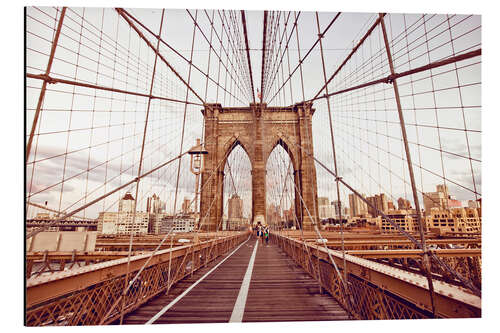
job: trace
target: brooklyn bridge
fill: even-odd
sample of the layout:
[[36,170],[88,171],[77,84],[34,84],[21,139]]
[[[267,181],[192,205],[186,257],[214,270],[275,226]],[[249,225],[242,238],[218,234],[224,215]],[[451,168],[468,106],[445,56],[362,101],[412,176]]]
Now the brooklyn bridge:
[[25,12],[25,180],[25,326],[101,325],[278,321],[310,321],[481,317],[482,258],[481,243],[481,17],[473,15],[412,14],[276,11],[133,9],[117,8],[26,7]]

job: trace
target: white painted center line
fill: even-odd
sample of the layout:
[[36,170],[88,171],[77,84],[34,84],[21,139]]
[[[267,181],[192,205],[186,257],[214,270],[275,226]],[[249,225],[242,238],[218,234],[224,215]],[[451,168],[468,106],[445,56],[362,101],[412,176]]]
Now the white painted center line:
[[222,260],[218,264],[205,274],[181,294],[172,301],[148,321],[144,324],[151,324],[153,323],[172,307],[187,294],[197,285],[202,281],[215,270],[230,257],[242,246],[246,243],[247,243],[250,238],[250,236],[246,241],[241,244],[232,252]]
[[246,304],[252,273],[256,255],[258,244],[258,238],[256,243],[247,268],[236,302],[234,306],[232,314],[229,322],[242,322],[242,320]]

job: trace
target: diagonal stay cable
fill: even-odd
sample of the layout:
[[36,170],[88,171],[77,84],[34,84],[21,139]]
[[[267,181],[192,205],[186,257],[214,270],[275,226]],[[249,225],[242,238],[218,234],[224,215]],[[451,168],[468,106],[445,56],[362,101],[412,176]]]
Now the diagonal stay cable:
[[317,99],[318,97],[325,88],[336,76],[349,60],[356,52],[358,49],[371,34],[376,27],[377,27],[381,20],[380,16],[372,25],[349,54],[339,66],[337,69],[331,76],[327,81],[316,94],[312,99],[313,100]]
[[[219,10],[218,12],[220,20],[224,23],[223,28],[228,38],[228,43],[231,48],[232,52],[232,56],[238,67],[237,69],[233,66],[234,71],[236,76],[243,80],[246,89],[248,89],[248,93],[252,92],[251,91],[250,83],[248,81],[248,75],[244,75],[248,66],[244,66],[244,61],[241,56],[243,49],[241,45],[240,35],[235,22],[234,23],[234,18],[230,11],[229,15],[228,13],[229,19],[226,15],[226,13],[223,9],[222,14]],[[226,50],[226,55],[229,56],[228,52]],[[250,95],[246,96],[251,100],[250,99]]]
[[175,69],[165,58],[159,51],[157,47],[156,49],[151,43],[137,27],[131,20],[123,8],[115,8],[115,9],[124,19],[136,32],[145,42],[159,57],[163,62],[177,77],[187,88],[190,91],[203,103],[206,104],[206,103],[201,97],[186,81]]
[[[189,59],[182,55],[178,50],[173,47],[163,39],[158,36],[152,32],[152,31],[136,18],[131,14],[127,11],[121,7],[121,11],[135,22],[153,36],[154,36],[159,39],[162,44],[164,45],[186,62],[189,63]],[[195,64],[191,63],[192,67],[205,76],[207,76],[210,81],[211,81],[219,87],[231,95],[233,95],[228,91],[227,91],[225,87],[220,86],[214,79],[209,76],[201,69]],[[236,98],[234,95],[232,96]]]
[[[220,56],[216,51],[212,44],[211,40],[209,40],[195,17],[193,17],[192,13],[188,10],[186,10],[190,17],[193,21],[194,26],[198,29],[205,40],[208,44],[209,45],[209,49],[213,51],[216,57],[220,60],[222,60]],[[213,25],[213,19],[210,19],[207,14],[205,9],[205,14],[206,14],[211,25],[212,27]],[[239,85],[235,85],[240,91],[244,93],[244,92]],[[243,101],[235,96],[231,94],[234,98],[243,103]],[[208,79],[209,78],[209,74],[208,72],[206,73],[201,73],[204,74],[207,78]],[[191,60],[190,63],[192,63]]]
[[[293,180],[291,183],[292,183],[295,189],[295,193],[299,194],[299,198],[309,217],[314,227],[314,229],[319,239],[323,239],[323,238],[320,232],[319,232],[317,224],[316,219],[313,218],[308,207],[303,198],[299,189]],[[344,286],[345,287],[347,291],[347,281],[342,278],[342,276],[330,252],[329,252],[326,244],[323,244],[323,245],[327,251],[330,260],[334,266],[337,273]],[[303,228],[301,226],[301,232],[303,236]]]
[[169,164],[180,158],[189,152],[187,150],[180,155],[173,158],[168,161],[161,164],[147,172],[116,188],[110,191],[78,208],[52,221],[46,225],[38,229],[36,229],[26,235],[26,239],[28,239],[59,222],[68,218],[90,206],[115,193],[137,182],[137,180],[145,177],[151,174]]
[[[149,119],[153,88],[154,87],[156,70],[157,66],[158,54],[156,54],[155,57],[152,75],[151,78],[150,88],[148,101],[145,119],[143,132],[142,143],[138,168],[137,175],[140,176],[142,170],[144,155],[144,150],[146,139]],[[139,192],[140,178],[137,178],[136,184],[135,186],[136,190],[133,208],[132,221],[131,226],[131,230],[129,240],[129,244],[126,271],[124,283],[126,287],[128,282],[130,267],[130,262],[133,243],[133,238],[134,234],[133,230],[136,222],[137,210],[137,203]],[[162,12],[159,30],[159,35],[161,35],[162,30],[163,26],[165,9],[163,9]],[[122,302],[122,309],[120,317],[120,326],[123,322],[123,308],[126,302]],[[159,46],[159,39],[157,42],[157,49]],[[187,108],[187,104],[185,104],[185,108]],[[182,154],[182,146],[180,152]],[[181,159],[180,157],[179,162],[180,164]]]
[[[113,305],[108,311],[106,315],[101,319],[101,324],[103,323],[112,311],[118,304],[119,302],[126,293],[137,279],[152,258],[157,252],[161,247],[170,234],[173,229],[173,226],[169,231],[163,238],[157,246],[154,251],[150,253],[150,255],[148,259],[143,265],[136,275],[122,293],[119,299],[117,299]],[[224,159],[221,159],[216,169],[212,172],[210,176],[205,183],[201,187],[200,191],[209,183],[212,178],[217,172],[219,169],[221,164]],[[206,216],[204,217],[206,218],[215,199],[215,196],[211,204]],[[188,207],[190,207],[194,201],[194,198],[190,203]],[[196,231],[198,233],[200,229],[199,227]],[[227,142],[233,138],[232,136]],[[175,220],[173,224],[175,226]],[[184,153],[185,154],[188,152]],[[201,228],[201,223],[200,226]]]
[[[261,81],[260,98],[260,102],[261,104],[263,100],[264,88],[265,75],[266,55],[266,47],[267,27],[268,11],[264,11],[263,18],[263,32],[262,51],[261,72]],[[248,49],[248,44],[247,46],[247,51]],[[245,30],[246,31],[246,27]],[[245,33],[246,36],[246,32]]]
[[[285,85],[304,62],[311,53],[316,46],[318,44],[338,18],[340,16],[341,12],[339,12],[330,22],[327,26],[323,31],[318,33],[318,37],[315,42],[309,49],[307,53],[301,59],[300,57],[298,63],[296,66],[290,74],[288,78],[284,81],[270,101],[274,99],[281,89],[283,89]],[[296,22],[298,18],[298,14],[296,20]]]
[[243,26],[245,42],[246,50],[250,79],[252,94],[251,94],[254,105],[255,103],[255,96],[253,80],[252,74],[251,63],[250,55],[249,51],[249,47],[246,22],[245,13],[245,11],[241,9],[242,26]]
[[[303,151],[307,155],[313,158],[320,166],[337,179],[346,187],[370,207],[373,209],[387,221],[396,229],[405,236],[411,241],[420,249],[422,249],[421,243],[410,234],[404,230],[388,216],[377,208],[369,201],[365,198],[357,191],[343,180],[343,179],[339,177],[331,170],[309,152],[300,145],[295,143],[291,140],[292,144],[293,144]],[[470,281],[465,278],[440,259],[433,251],[430,251],[430,256],[450,273],[456,277],[461,283],[472,291],[472,293],[480,297],[482,292]]]

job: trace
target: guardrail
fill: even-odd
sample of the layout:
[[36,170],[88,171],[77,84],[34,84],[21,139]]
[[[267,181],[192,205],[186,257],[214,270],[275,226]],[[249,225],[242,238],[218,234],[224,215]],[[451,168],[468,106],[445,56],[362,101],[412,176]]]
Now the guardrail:
[[[347,250],[346,253],[357,257],[365,258],[370,259],[391,258],[421,258],[422,251],[419,249],[399,249],[395,250]],[[455,248],[457,249],[437,249],[432,251],[439,257],[449,257],[453,258],[462,257],[480,257],[483,251],[479,248],[467,249]]]
[[[341,252],[329,249],[276,233],[272,231],[271,240],[279,246],[291,257],[331,295],[356,319],[406,319],[429,318],[433,317],[431,301],[426,276],[409,272],[383,264],[347,254],[345,256],[346,263],[347,289],[343,283],[343,257]],[[481,298],[470,293],[464,289],[438,280],[433,280],[436,316],[444,318],[458,318],[481,317]],[[340,272],[336,271],[329,258],[327,250],[331,254]]]
[[[61,272],[57,272],[44,276],[33,278],[27,280],[25,326],[71,325],[87,325],[108,324],[120,318],[122,308],[124,314],[134,310],[160,293],[167,291],[177,282],[219,256],[226,253],[244,241],[248,236],[248,232],[235,232],[230,235],[189,245],[174,247],[157,252],[123,298],[121,304],[108,314],[111,308],[122,295],[125,285],[125,277],[127,270],[127,258],[118,259]],[[145,254],[131,257],[129,271],[130,281],[151,255]]]

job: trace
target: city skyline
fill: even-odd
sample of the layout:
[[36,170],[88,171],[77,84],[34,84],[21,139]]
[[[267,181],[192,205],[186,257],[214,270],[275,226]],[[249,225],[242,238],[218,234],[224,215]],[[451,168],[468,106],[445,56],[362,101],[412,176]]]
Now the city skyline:
[[[170,214],[174,214],[173,209],[167,208],[168,200],[162,201],[160,197],[153,193],[152,196],[146,198],[146,202],[150,202],[148,201],[155,196],[159,199],[163,206],[166,213]],[[243,200],[243,209],[245,218],[249,218],[251,210],[251,202],[247,200]],[[56,213],[50,211],[40,207],[38,212],[36,209],[32,211],[33,216],[42,212],[55,215]],[[458,200],[462,208],[463,207],[468,207],[470,203],[476,201],[472,199],[466,200]],[[402,197],[398,197],[393,203],[395,207],[398,207],[398,200],[402,199],[409,202],[414,210],[414,204],[412,200],[407,200]],[[190,204],[190,209],[194,211],[194,192],[192,192],[193,198],[188,200],[188,197],[184,197],[184,201],[187,200]],[[228,210],[230,198],[226,198],[224,207],[224,216],[228,216]],[[325,196],[320,196],[317,198],[327,198],[329,201],[332,207],[334,207],[334,202],[336,202],[336,198],[334,195],[332,198]],[[350,208],[349,204],[349,200],[345,201],[341,201],[343,207]],[[184,203],[183,201],[176,211],[178,213],[182,213],[183,209],[182,206]],[[280,206],[282,211],[288,210],[291,206]],[[380,193],[372,193],[372,195],[363,193],[366,199],[367,198],[373,195],[376,195]],[[421,207],[422,211],[425,211],[424,206],[424,201],[421,201]],[[453,194],[450,194],[451,197],[450,200],[454,200]],[[269,203],[266,205],[269,207],[275,204]],[[147,213],[147,204],[143,211]],[[251,198],[251,194],[246,194],[247,197]],[[173,203],[173,197],[170,201],[170,203]],[[113,207],[106,211],[112,211]],[[173,204],[168,206],[173,208]],[[434,185],[439,187],[439,184]],[[117,211],[119,208],[117,205]],[[391,202],[393,200],[388,200]]]
[[[49,92],[44,101],[46,109],[37,132],[36,146],[27,165],[27,183],[28,201],[41,205],[48,200],[51,209],[68,211],[137,176],[139,148],[125,133],[138,134],[143,113],[132,112],[136,107],[145,107],[135,101],[106,101],[106,93],[89,105],[90,99],[81,94],[74,98],[72,109],[81,110],[73,121],[52,110],[64,108],[65,102],[57,92]],[[471,82],[467,87],[450,89],[457,79],[437,71],[434,79],[423,78],[418,85],[423,94],[415,94],[413,99],[403,99],[405,114],[410,125],[413,121],[417,126],[407,125],[414,161],[417,186],[421,192],[430,192],[440,176],[447,181],[459,200],[477,199],[472,189],[480,193],[481,183],[480,156],[480,94],[473,83],[480,80],[479,65],[472,65],[460,70],[460,85]],[[393,123],[393,100],[381,97],[384,103],[365,101],[363,105],[355,101],[354,96],[333,99],[355,111],[352,115],[332,113],[335,130],[339,135],[337,151],[340,175],[361,193],[389,193],[394,201],[402,197],[412,202],[408,173],[399,141],[400,130]],[[143,170],[147,171],[174,156],[180,151],[179,131],[173,130],[167,136],[164,132],[171,122],[182,122],[184,108],[179,104],[159,101],[152,104],[152,108],[149,137],[153,145],[146,147]],[[140,189],[138,207],[143,210],[146,203],[144,198],[153,193],[160,193],[165,197],[172,196],[178,183],[176,210],[184,196],[194,197],[194,176],[189,173],[189,160],[185,158],[181,160],[180,177],[176,180],[177,162],[160,174],[145,177],[141,183],[146,186]],[[333,71],[332,65],[348,52],[349,47],[359,35],[359,26],[372,21],[377,15],[368,13],[343,13],[335,24],[336,30],[325,36],[324,45],[328,71]],[[178,30],[178,35],[164,33],[165,40],[178,48],[184,57],[190,57],[190,39],[181,37],[193,35],[184,20],[192,21],[196,11],[166,10],[165,31]],[[314,155],[322,162],[331,161],[331,146],[325,138],[329,138],[327,105],[322,99],[312,105],[317,109],[313,118]],[[95,75],[88,71],[71,66],[59,60],[69,58],[70,29],[62,38],[53,72],[73,72],[76,78],[105,85],[122,86],[117,67],[114,82],[109,76]],[[321,85],[319,51],[315,50],[304,64],[304,96],[312,96]],[[165,93],[182,101],[186,92],[181,83],[162,65],[158,70],[163,82],[153,87],[156,94]],[[189,124],[183,144],[184,151],[194,144],[196,137],[202,137],[202,117],[199,106],[187,105],[187,120]],[[249,30],[250,48],[261,44],[262,12],[249,11],[247,19],[253,28]],[[422,22],[422,17],[415,15],[392,14],[389,28],[395,39],[403,26]],[[151,24],[147,27],[154,31],[158,29],[161,11],[154,9],[131,9],[132,15]],[[324,169],[317,165],[318,196],[334,196],[335,186]],[[46,46],[28,33],[28,71],[42,67],[43,58],[29,50]],[[199,33],[195,35],[196,50],[193,54],[193,62],[202,69],[208,65],[205,55],[208,50],[206,41]],[[289,93],[282,96],[280,104],[289,105],[303,98],[298,73],[292,77]],[[96,218],[98,210],[107,210],[118,203],[118,197],[128,190],[135,192],[133,185],[115,197],[103,200],[100,204],[86,208],[82,214]],[[115,15],[112,9],[85,9],[85,18],[95,26],[99,26],[103,12],[106,17]],[[302,26],[299,36],[301,48],[306,50],[314,43],[314,24]],[[227,94],[225,102],[223,92],[210,81],[206,96],[217,96],[224,105],[242,105]],[[448,19],[459,27],[464,16],[437,15],[423,18],[430,26],[442,19],[445,25]],[[36,105],[37,89],[29,88],[27,96],[27,125],[31,124],[32,116],[31,106]],[[200,10],[198,14],[200,28],[205,31],[210,30],[211,15]],[[462,112],[467,126],[467,142],[457,134],[462,132],[435,128],[464,128],[458,122]],[[192,82],[194,90],[204,91],[205,80],[194,70]],[[172,65],[185,78],[189,67],[180,59],[172,58]],[[151,69],[155,53],[142,52],[143,61],[136,64]],[[119,42],[134,48],[141,42],[137,36],[127,41],[124,35],[118,35]],[[451,52],[448,44],[429,55],[431,61]],[[462,101],[457,103],[458,94],[430,93],[432,86],[455,93],[463,91]],[[315,13],[303,11],[300,15],[299,21],[315,23]],[[252,51],[250,57],[252,68],[259,68],[260,52]],[[331,13],[319,13],[320,27],[325,27],[331,18]],[[251,192],[243,182],[239,190],[247,203]],[[112,59],[104,53],[97,60],[104,69]],[[370,40],[372,49],[382,49],[378,35]],[[81,54],[96,60],[97,56],[89,49],[82,49]],[[391,90],[390,86],[380,91],[370,92],[374,98]],[[410,86],[404,80],[401,84],[402,94],[407,93]],[[291,63],[299,61],[296,51],[290,52]],[[415,119],[406,108],[418,110],[419,119]],[[68,14],[74,21],[81,12],[71,10]],[[468,19],[476,25],[480,25],[480,17],[473,16]],[[346,201],[349,193],[341,188],[341,201]],[[439,111],[439,117],[426,111],[427,106]],[[374,160],[371,154],[379,154],[378,166],[372,167]],[[218,65],[216,57],[212,57],[210,65],[215,69]],[[342,83],[332,82],[331,90],[339,89]],[[86,145],[101,145],[99,149],[85,149]],[[344,36],[338,32],[350,30],[356,33]],[[132,124],[119,130],[121,121]],[[173,210],[175,200],[168,200],[169,209]],[[446,103],[454,105],[453,112],[445,108]],[[82,116],[92,114],[94,118],[83,121]],[[346,48],[331,49],[334,38],[335,44]],[[145,83],[136,84],[137,88],[148,89]],[[292,38],[290,47],[293,51],[297,41]],[[256,70],[255,81],[260,82],[260,72]],[[432,134],[426,129],[429,123],[435,130]],[[109,127],[108,133],[93,127]],[[470,35],[480,41],[475,29]],[[374,77],[388,71],[380,68]],[[247,164],[242,170],[249,173],[251,166]],[[38,15],[36,11],[28,9],[30,15]],[[76,88],[75,93],[83,93],[84,89]],[[120,155],[112,154],[114,150],[124,152]],[[163,116],[162,110],[168,110],[168,117]],[[61,173],[61,178],[53,176],[56,171]],[[426,161],[425,169],[421,169],[422,160]],[[454,42],[459,49],[461,39]],[[470,166],[462,163],[470,160]],[[105,109],[115,110],[108,114]],[[67,147],[59,144],[66,141]],[[471,173],[475,174],[474,185]],[[388,152],[399,152],[393,156]],[[289,19],[295,19],[293,12]],[[103,44],[103,50],[110,45]]]
[[24,326],[63,326],[278,321],[320,321],[483,317],[483,240],[482,170],[482,72],[483,16],[475,14],[396,12],[380,9],[364,12],[350,11],[266,10],[69,7],[30,6],[24,9],[25,25],[25,159]]

